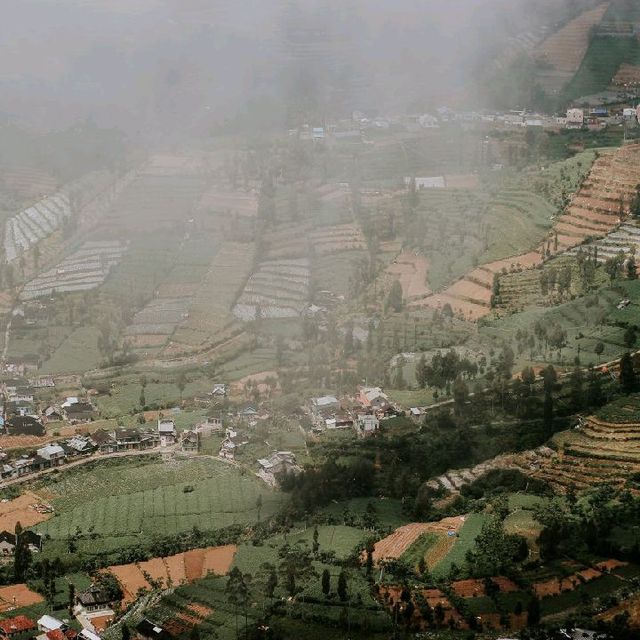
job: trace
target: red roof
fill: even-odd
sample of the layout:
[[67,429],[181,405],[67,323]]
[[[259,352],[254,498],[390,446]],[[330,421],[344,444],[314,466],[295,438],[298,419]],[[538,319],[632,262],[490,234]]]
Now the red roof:
[[0,621],[0,631],[7,635],[23,632],[37,628],[36,623],[24,615],[20,615],[15,617],[6,619]]
[[59,629],[55,629],[50,631],[46,633],[48,640],[65,640],[65,636],[63,632]]

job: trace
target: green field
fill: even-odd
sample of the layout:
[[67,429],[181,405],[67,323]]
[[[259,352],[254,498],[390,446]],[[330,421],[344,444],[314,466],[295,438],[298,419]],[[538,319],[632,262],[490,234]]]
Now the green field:
[[450,552],[434,567],[433,571],[434,577],[443,577],[447,575],[454,564],[460,568],[464,565],[467,552],[471,550],[474,546],[476,537],[478,536],[487,517],[485,514],[477,513],[472,513],[467,516],[464,524],[460,530],[454,545]]
[[607,89],[621,64],[627,63],[636,65],[640,63],[640,46],[636,38],[601,37],[593,38],[593,40],[577,74],[567,87],[564,92],[567,99],[574,99],[596,93]]
[[[261,517],[267,517],[278,510],[283,500],[282,495],[270,490],[255,478],[244,475],[236,469],[216,460],[173,460],[169,463],[155,462],[119,462],[65,473],[57,480],[49,481],[38,487],[50,495],[57,514],[50,520],[38,526],[38,530],[56,540],[65,539],[76,532],[77,527],[84,534],[91,532],[97,534],[97,539],[108,546],[119,539],[134,536],[171,535],[197,527],[201,529],[213,529],[257,520],[256,500],[261,495],[263,503]],[[192,487],[193,491],[183,492],[184,487]],[[100,546],[92,539],[90,546]]]
[[75,329],[64,341],[53,354],[50,359],[45,362],[41,369],[42,374],[57,374],[80,373],[98,367],[103,359],[98,349],[99,330],[95,327],[90,325]]

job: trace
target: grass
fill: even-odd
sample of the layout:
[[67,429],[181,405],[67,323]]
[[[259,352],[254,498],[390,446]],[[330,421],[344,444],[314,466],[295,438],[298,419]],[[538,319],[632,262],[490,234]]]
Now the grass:
[[[260,495],[264,503],[260,514],[264,518],[276,512],[284,501],[281,494],[270,490],[255,478],[246,476],[236,469],[218,461],[205,460],[183,461],[167,464],[160,462],[121,462],[65,473],[56,480],[48,481],[39,485],[39,489],[49,496],[56,510],[56,515],[50,520],[38,526],[38,530],[56,540],[64,540],[78,529],[85,534],[92,533],[97,534],[97,539],[88,541],[88,550],[137,536],[144,539],[156,535],[169,535],[188,530],[195,526],[204,529],[213,529],[257,520],[256,500]],[[187,486],[194,487],[190,493],[182,491]]]
[[600,92],[607,89],[621,64],[625,63],[634,64],[640,64],[640,46],[636,38],[623,38],[598,36],[593,39],[580,68],[573,79],[564,91],[565,99],[570,100]]
[[462,567],[465,561],[467,552],[472,549],[486,519],[487,515],[476,513],[472,513],[467,516],[464,524],[460,530],[454,545],[450,552],[434,567],[433,571],[434,577],[442,577],[447,575],[454,564],[459,567]]
[[394,529],[411,521],[403,512],[401,500],[389,499],[378,500],[371,498],[355,498],[347,501],[335,502],[321,509],[321,513],[333,516],[338,519],[342,519],[344,515],[357,517],[361,518],[365,513],[369,503],[373,503],[375,507],[378,524],[382,527],[394,528]]
[[43,374],[55,373],[60,374],[79,373],[99,367],[102,357],[98,349],[99,330],[95,327],[90,325],[77,328],[66,338],[53,354],[50,359],[45,362],[41,370]]
[[406,561],[411,567],[417,566],[421,559],[424,559],[426,553],[429,549],[435,543],[439,536],[433,533],[428,533],[428,532],[421,535],[402,555],[402,560]]

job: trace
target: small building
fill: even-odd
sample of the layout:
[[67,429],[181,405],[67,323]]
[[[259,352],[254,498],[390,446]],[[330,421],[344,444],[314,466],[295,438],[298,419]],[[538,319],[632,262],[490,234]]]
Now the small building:
[[199,434],[195,431],[186,431],[181,434],[181,449],[184,451],[198,451],[199,447]]
[[222,419],[214,417],[207,417],[205,420],[197,424],[194,429],[197,434],[202,435],[209,435],[213,433],[222,431],[223,427]]
[[378,418],[375,414],[359,414],[355,423],[355,427],[357,435],[362,438],[369,437],[375,434],[379,429],[380,422]]
[[115,437],[104,429],[99,429],[90,434],[90,439],[94,447],[101,453],[110,453],[118,451],[118,445]]
[[15,534],[8,531],[2,531],[0,534],[0,556],[10,556],[14,554],[16,543],[16,538]]
[[5,426],[6,431],[11,435],[21,435],[44,436],[46,431],[42,422],[33,416],[27,415],[22,416],[13,416],[6,421]]
[[19,615],[4,620],[0,620],[0,639],[7,640],[25,640],[34,637],[37,627],[36,623],[25,615]]
[[65,626],[63,622],[52,616],[45,614],[37,621],[37,626],[40,631],[46,634],[46,633],[63,628]]
[[213,389],[210,393],[211,396],[216,397],[225,397],[227,394],[227,385],[223,383],[217,383],[213,385]]
[[93,405],[88,402],[77,402],[72,404],[64,409],[65,416],[68,421],[73,424],[81,422],[86,422],[94,419],[96,415],[96,411]]
[[289,451],[276,451],[267,458],[257,460],[261,471],[275,476],[279,474],[288,472],[296,468],[295,455]]
[[89,612],[102,611],[110,608],[112,603],[108,593],[97,585],[92,584],[88,589],[80,593],[76,598],[77,602],[85,611]]
[[171,640],[171,635],[162,627],[145,618],[137,625],[135,629],[137,637],[143,640]]
[[57,407],[52,405],[52,406],[47,407],[43,413],[43,418],[48,422],[59,422],[64,420],[64,414],[62,410],[57,408]]
[[95,446],[89,437],[78,435],[68,440],[66,444],[69,450],[71,455],[89,455],[94,452]]
[[66,455],[64,449],[59,445],[54,443],[50,443],[37,450],[37,455],[44,460],[47,466],[56,466],[64,463]]
[[359,389],[358,400],[364,407],[369,407],[375,410],[382,409],[389,405],[389,397],[378,387],[362,387]]
[[177,432],[174,420],[164,418],[160,418],[158,421],[158,433],[160,441],[160,446],[165,447],[170,446],[175,444],[177,440]]
[[582,109],[572,108],[567,110],[566,120],[568,128],[581,128],[584,124],[584,113]]

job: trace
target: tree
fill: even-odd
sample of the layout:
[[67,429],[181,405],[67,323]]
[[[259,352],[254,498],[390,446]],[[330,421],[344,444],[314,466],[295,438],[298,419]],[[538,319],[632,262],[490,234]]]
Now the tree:
[[180,400],[182,400],[184,390],[185,390],[187,382],[186,378],[186,374],[182,371],[178,377],[176,384],[180,393]]
[[634,391],[637,386],[637,379],[632,359],[630,353],[626,352],[621,358],[620,363],[620,384],[624,393],[628,394]]
[[527,609],[527,627],[534,627],[538,625],[540,621],[541,612],[539,599],[534,595],[529,602]]
[[584,380],[582,370],[578,365],[573,370],[570,377],[570,396],[573,408],[576,411],[580,410],[584,403]]
[[329,570],[325,568],[323,571],[321,581],[322,591],[326,598],[330,592],[330,575]]
[[427,385],[428,380],[429,376],[429,371],[426,363],[426,359],[424,354],[422,354],[416,366],[415,374],[417,382],[419,388],[424,389]]
[[228,602],[233,605],[234,609],[235,619],[236,639],[239,639],[238,618],[238,611],[240,607],[245,607],[248,601],[249,593],[245,578],[238,567],[234,567],[229,574],[225,590]]
[[261,564],[256,576],[257,581],[262,590],[265,598],[271,600],[273,599],[278,582],[278,578],[276,568],[272,563],[265,562]]
[[402,311],[403,305],[403,292],[401,284],[399,280],[395,280],[392,285],[387,298],[386,305],[386,309],[397,313],[398,312]]
[[263,505],[263,501],[262,494],[258,494],[257,499],[256,497],[256,501],[257,519],[259,523],[261,519],[261,510]]
[[625,331],[623,339],[624,343],[627,348],[632,348],[636,344],[637,340],[637,327],[634,325],[629,325]]
[[131,636],[131,632],[129,627],[128,626],[128,625],[123,623],[122,626],[121,632],[121,636],[122,640],[130,640]]
[[[75,603],[75,586],[73,583],[69,583],[68,588],[68,611],[70,616],[72,616]],[[123,636],[124,638],[124,633]]]
[[404,377],[404,365],[405,363],[403,355],[399,355],[396,363],[394,380],[393,385],[395,389],[401,390],[405,389],[406,384]]
[[600,359],[604,351],[604,345],[602,342],[598,342],[595,346],[594,348],[594,352],[598,357],[598,364],[600,361]]
[[338,579],[337,592],[339,598],[341,602],[345,602],[348,598],[346,573],[342,570],[339,575]]
[[317,525],[315,525],[313,533],[312,552],[316,557],[317,555],[320,547],[318,537],[319,539],[319,534]]
[[292,547],[286,544],[279,552],[281,560],[278,569],[286,590],[289,596],[293,597],[303,589],[305,584],[316,574],[308,549],[303,547]]
[[626,275],[628,279],[634,280],[638,278],[637,270],[637,266],[635,256],[632,256],[627,259],[626,264]]
[[15,526],[16,545],[14,551],[14,576],[17,581],[23,581],[27,571],[31,564],[31,552],[26,537],[22,535],[23,529],[20,522],[18,521]]
[[467,385],[459,375],[455,380],[452,387],[454,401],[455,413],[460,416],[464,412],[469,395],[469,391]]
[[620,272],[624,261],[624,256],[621,252],[617,255],[609,258],[605,261],[604,268],[610,279],[611,283],[616,279]]
[[601,405],[603,401],[603,397],[601,379],[599,373],[590,367],[587,379],[587,398],[589,406],[593,407],[597,407]]

